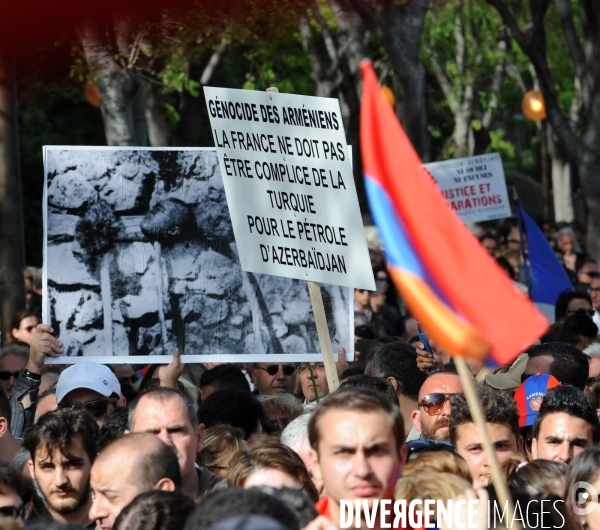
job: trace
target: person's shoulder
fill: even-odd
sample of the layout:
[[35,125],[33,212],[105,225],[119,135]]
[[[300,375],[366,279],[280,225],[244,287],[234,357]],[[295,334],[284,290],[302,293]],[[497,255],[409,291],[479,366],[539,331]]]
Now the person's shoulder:
[[227,487],[227,482],[225,478],[217,476],[217,475],[207,470],[199,469],[198,467],[197,471],[199,480],[198,497],[203,497],[214,489],[223,489]]

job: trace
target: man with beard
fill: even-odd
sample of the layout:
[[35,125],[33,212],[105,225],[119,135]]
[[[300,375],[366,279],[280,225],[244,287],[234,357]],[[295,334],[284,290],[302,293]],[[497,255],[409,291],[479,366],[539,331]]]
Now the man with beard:
[[93,417],[85,411],[74,409],[63,409],[43,415],[35,426],[29,431],[22,445],[30,452],[31,458],[28,463],[30,473],[45,503],[50,515],[55,521],[74,524],[84,527],[94,528],[94,523],[89,519],[88,514],[92,500],[90,494],[90,471],[97,452],[97,440],[99,436],[99,429]]
[[421,433],[420,439],[432,439],[448,441],[449,437],[449,420],[453,402],[455,397],[463,392],[462,384],[458,375],[451,372],[436,372],[428,377],[420,388],[418,399],[418,408],[412,412],[411,418],[416,431]]

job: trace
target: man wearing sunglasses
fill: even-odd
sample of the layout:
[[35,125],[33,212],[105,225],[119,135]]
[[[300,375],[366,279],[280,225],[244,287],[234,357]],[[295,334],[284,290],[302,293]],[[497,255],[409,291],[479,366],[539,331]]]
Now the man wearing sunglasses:
[[19,344],[10,344],[1,350],[0,359],[0,387],[8,398],[18,378],[20,371],[26,366],[28,359],[28,352],[26,347]]
[[88,512],[91,505],[90,488],[90,473],[97,451],[97,441],[99,437],[99,428],[91,415],[81,410],[67,409],[48,413],[40,418],[39,422],[27,433],[22,446],[30,452],[31,458],[28,462],[29,472],[36,484],[52,519],[58,522],[69,523],[85,527],[92,522],[88,517]]
[[458,375],[451,372],[436,372],[428,377],[422,385],[418,395],[418,408],[411,413],[412,422],[416,430],[421,433],[420,439],[430,439],[448,441],[449,437],[449,419],[455,397],[463,392],[462,384]]
[[[518,411],[515,403],[508,395],[496,391],[489,387],[478,387],[480,400],[486,421],[486,427],[497,457],[500,463],[510,456],[523,454],[523,440],[520,433]],[[456,452],[465,459],[472,477],[474,488],[487,486],[491,479],[491,470],[487,455],[484,450],[481,433],[473,421],[470,410],[464,395],[458,395],[455,400],[450,418],[449,431],[449,440],[456,448]]]
[[297,371],[295,365],[290,363],[253,363],[253,367],[251,373],[252,380],[259,394],[277,392],[281,392],[294,393]]
[[78,408],[87,410],[95,419],[101,428],[104,421],[104,416],[118,406],[126,406],[126,401],[121,392],[121,386],[115,374],[106,366],[98,363],[87,361],[82,361],[71,366],[62,372],[59,378],[56,389],[56,397],[59,408]]
[[15,518],[19,527],[23,526],[24,522],[31,510],[31,504],[30,500],[33,493],[30,483],[27,480],[11,463],[0,462],[0,519],[6,517]]

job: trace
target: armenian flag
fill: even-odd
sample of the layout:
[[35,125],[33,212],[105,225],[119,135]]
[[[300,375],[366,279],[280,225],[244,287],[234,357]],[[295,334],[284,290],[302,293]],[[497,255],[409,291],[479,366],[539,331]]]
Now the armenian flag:
[[547,330],[548,322],[518,289],[472,235],[443,197],[435,182],[422,167],[422,163],[390,106],[382,97],[378,81],[370,61],[361,64],[364,83],[361,107],[360,138],[366,189],[372,214],[386,248],[389,272],[412,314],[441,348],[451,354],[484,360],[490,355],[490,361],[500,364],[509,363]]

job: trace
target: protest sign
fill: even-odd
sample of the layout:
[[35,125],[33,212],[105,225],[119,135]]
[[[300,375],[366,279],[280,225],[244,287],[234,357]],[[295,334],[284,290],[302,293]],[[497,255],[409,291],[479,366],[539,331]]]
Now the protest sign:
[[434,179],[451,207],[465,223],[485,221],[510,217],[511,213],[502,161],[500,155],[496,153],[491,154],[424,164],[424,166]]
[[375,286],[338,102],[334,99],[275,93],[205,87],[205,96],[242,268],[246,271],[373,290]]
[[[241,271],[215,149],[95,147],[45,147],[44,152],[45,182],[44,219],[44,298],[43,319],[53,327],[66,353],[52,362],[65,363],[87,360],[109,363],[136,363],[161,362],[160,355],[170,355],[177,345],[182,351],[184,362],[319,361],[321,356],[309,295],[304,282],[286,278],[277,278]],[[334,348],[345,347],[352,358],[353,292],[347,288],[323,284],[324,305]]]

